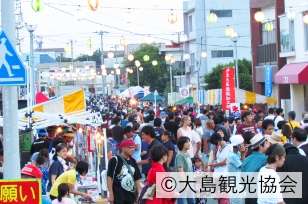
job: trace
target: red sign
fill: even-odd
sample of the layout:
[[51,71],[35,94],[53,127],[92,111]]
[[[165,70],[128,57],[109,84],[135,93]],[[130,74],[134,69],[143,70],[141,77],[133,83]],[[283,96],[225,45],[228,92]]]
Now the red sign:
[[22,179],[18,180],[0,180],[0,203],[11,204],[41,204],[42,199],[41,196],[41,184],[40,180],[32,179]]
[[231,103],[235,103],[235,84],[234,79],[235,75],[234,70],[233,68],[227,67],[222,72],[221,80],[222,88],[222,106],[223,110],[228,110]]

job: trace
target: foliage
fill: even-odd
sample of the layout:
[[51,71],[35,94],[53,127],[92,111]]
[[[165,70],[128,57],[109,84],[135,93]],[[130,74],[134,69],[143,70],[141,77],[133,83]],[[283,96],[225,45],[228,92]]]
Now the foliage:
[[[251,62],[245,59],[241,59],[243,60],[238,60],[239,74],[239,78],[240,88],[246,90],[251,91],[252,89],[252,66]],[[230,63],[228,64],[220,64],[213,68],[213,70],[208,74],[204,76],[205,83],[207,84],[205,88],[207,90],[213,89],[217,89],[221,88],[221,73],[224,68],[229,66],[230,67],[234,67],[234,63]]]
[[92,55],[82,55],[76,58],[74,61],[95,61],[96,63],[96,65],[98,68],[101,64],[101,51],[99,50],[95,50],[97,51],[94,51]]
[[[156,90],[161,93],[166,92],[168,87],[169,78],[168,77],[168,71],[167,66],[164,59],[164,56],[159,53],[159,48],[153,45],[143,44],[133,53],[135,59],[131,63],[127,60],[124,62],[125,68],[133,68],[133,73],[128,76],[129,81],[131,86],[137,86],[137,69],[134,64],[135,60],[139,60],[141,63],[142,68],[143,66],[143,71],[139,71],[140,86],[150,86],[150,90],[152,91]],[[146,62],[142,59],[146,55],[150,56],[150,60]],[[153,60],[157,60],[158,64],[157,66],[153,66],[152,63]]]

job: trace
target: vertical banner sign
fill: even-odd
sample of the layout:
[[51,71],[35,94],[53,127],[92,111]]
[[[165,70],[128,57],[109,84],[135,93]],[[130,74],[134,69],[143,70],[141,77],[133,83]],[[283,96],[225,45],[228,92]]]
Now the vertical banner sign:
[[265,91],[265,96],[270,97],[272,94],[272,69],[271,65],[265,65],[264,70]]
[[227,110],[230,108],[230,104],[233,103],[235,103],[235,85],[234,78],[235,76],[234,69],[229,67],[226,67],[222,72],[221,78],[222,90],[222,108],[223,110]]
[[0,180],[0,203],[11,204],[41,204],[41,184],[40,180],[32,179],[21,179],[17,180]]

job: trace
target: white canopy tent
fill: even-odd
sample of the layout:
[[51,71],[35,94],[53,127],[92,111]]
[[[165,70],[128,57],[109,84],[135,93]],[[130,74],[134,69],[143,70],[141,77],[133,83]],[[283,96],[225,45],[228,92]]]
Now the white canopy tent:
[[145,89],[139,86],[132,86],[134,87],[130,87],[124,91],[119,94],[118,96],[123,97],[132,97],[140,93],[144,93],[145,90],[143,90]]

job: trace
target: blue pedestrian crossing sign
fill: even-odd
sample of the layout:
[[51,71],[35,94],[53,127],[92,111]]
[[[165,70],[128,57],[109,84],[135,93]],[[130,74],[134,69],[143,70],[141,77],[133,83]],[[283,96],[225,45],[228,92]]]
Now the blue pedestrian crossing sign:
[[4,32],[0,30],[0,86],[26,85],[26,71],[25,67],[16,52],[8,38]]

